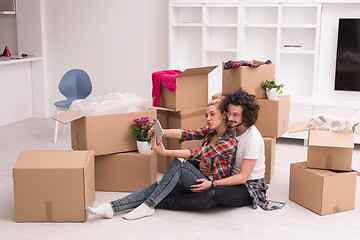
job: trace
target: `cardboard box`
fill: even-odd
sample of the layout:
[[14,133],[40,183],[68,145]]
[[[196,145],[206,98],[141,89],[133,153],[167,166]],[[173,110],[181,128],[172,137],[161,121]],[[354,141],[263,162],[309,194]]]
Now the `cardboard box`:
[[166,88],[162,86],[161,87],[160,107],[161,107],[177,111],[202,107],[206,106],[208,101],[208,74],[218,66],[210,66],[208,67],[204,67],[187,69],[180,74],[176,79],[176,91],[171,92]]
[[173,159],[174,158],[166,157],[162,156],[158,154],[157,157],[158,155],[157,162],[157,171],[161,173],[165,173],[168,168],[170,164]]
[[[206,107],[202,107],[200,108],[191,109],[180,111],[171,111],[163,109],[163,110],[158,109],[158,118],[164,130],[165,129],[196,129],[207,126],[206,119],[204,115]],[[163,138],[164,146],[168,149],[178,149],[197,148],[202,145],[203,140],[195,140],[187,141],[180,143],[178,139]],[[167,169],[173,158],[158,155],[158,171],[164,173]]]
[[270,184],[272,176],[274,171],[275,163],[275,154],[276,138],[263,137],[265,149],[265,163],[266,167],[265,172],[265,182],[269,184]]
[[[207,125],[205,114],[206,107],[202,107],[200,108],[192,109],[175,112],[168,112],[168,125],[169,129],[196,129],[204,127]],[[169,139],[169,149],[178,149],[197,148],[201,146],[203,140],[196,140],[186,141],[181,143],[176,139]]]
[[214,100],[218,98],[222,95],[222,92],[219,92],[219,93],[212,95],[212,100]]
[[266,95],[262,92],[261,85],[262,81],[269,80],[275,80],[275,64],[265,64],[261,61],[251,60],[250,61],[252,64],[264,64],[258,67],[254,68],[247,66],[240,66],[240,67],[227,70],[224,69],[224,64],[227,62],[223,62],[222,67],[223,76],[222,83],[222,93],[231,93],[241,87],[242,88],[249,93],[254,95],[258,98],[266,98]]
[[[171,162],[171,158],[169,157],[163,156],[159,154],[155,153],[157,154],[157,171],[163,173],[165,173],[167,169]],[[157,115],[157,117],[161,124],[163,129],[168,129],[168,111],[166,110],[158,110]],[[163,143],[165,148],[168,149],[168,140],[167,138],[163,138]]]
[[157,118],[157,114],[156,110],[151,110],[135,112],[90,116],[86,116],[70,110],[59,114],[53,117],[54,119],[63,123],[67,123],[71,122],[71,138],[72,148],[75,150],[95,150],[95,156],[122,152],[133,151],[137,150],[136,143],[136,139],[130,135],[129,131],[130,131],[132,122],[135,118],[148,117],[152,120]]
[[353,133],[334,132],[328,131],[314,130],[310,130],[309,133],[308,143],[307,162],[307,167],[312,168],[316,168],[334,170],[351,171],[352,163],[352,156],[354,145],[354,138]]
[[280,96],[279,100],[273,101],[266,99],[256,99],[260,107],[258,119],[255,125],[264,137],[270,137],[277,138],[279,137],[288,130],[289,126],[290,99],[290,98],[290,95]]
[[357,171],[343,172],[337,172],[328,170],[312,169],[306,167],[306,162],[301,162],[299,163],[292,163],[290,166],[290,176],[289,199],[310,210],[320,215],[325,215],[350,210],[354,209],[355,205],[355,199]]
[[92,206],[95,199],[94,158],[94,151],[22,151],[19,156],[13,168],[14,199],[15,201],[15,222],[82,222],[86,221],[88,214],[86,211],[86,206]]
[[[326,131],[318,130],[309,130],[308,124],[307,120],[303,122],[300,122],[291,124],[289,128],[289,132],[294,132],[308,130],[308,142],[307,163],[307,167],[312,168],[327,169],[332,170],[347,171],[351,171],[352,161],[352,156],[354,145],[354,133],[351,132],[347,133],[341,132]],[[356,128],[355,133],[358,134],[360,129]]]
[[95,189],[98,191],[108,191],[131,192],[140,190],[154,183],[157,179],[157,156],[152,150],[150,154],[140,154],[137,152],[132,152],[104,155],[95,157]]

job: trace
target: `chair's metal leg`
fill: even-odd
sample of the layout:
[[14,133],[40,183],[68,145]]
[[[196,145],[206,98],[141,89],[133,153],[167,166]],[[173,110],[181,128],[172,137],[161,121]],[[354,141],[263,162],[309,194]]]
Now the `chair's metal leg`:
[[[55,126],[54,139],[54,143],[58,142],[57,141],[57,137],[58,131],[59,121],[55,120]],[[58,111],[58,109],[56,106],[55,115],[57,115]]]

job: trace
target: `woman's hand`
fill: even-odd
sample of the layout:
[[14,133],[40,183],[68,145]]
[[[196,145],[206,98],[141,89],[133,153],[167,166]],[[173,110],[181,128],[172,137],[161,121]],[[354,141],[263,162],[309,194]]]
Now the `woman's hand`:
[[164,141],[160,140],[160,144],[158,146],[156,143],[156,136],[154,135],[152,135],[151,142],[151,146],[154,151],[161,155],[166,156],[165,154],[166,150],[163,144],[163,142]]
[[152,127],[148,132],[148,137],[151,138],[154,136],[154,128]]
[[211,186],[211,181],[209,181],[205,179],[197,179],[196,181],[201,184],[192,185],[191,187],[191,191],[194,192],[200,192],[204,190],[209,189]]

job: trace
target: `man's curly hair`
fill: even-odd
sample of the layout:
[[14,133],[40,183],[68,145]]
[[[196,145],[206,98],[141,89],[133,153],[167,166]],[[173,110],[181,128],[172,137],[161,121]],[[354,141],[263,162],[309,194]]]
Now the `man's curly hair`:
[[228,110],[229,104],[235,105],[236,106],[240,106],[243,108],[242,115],[242,119],[246,127],[250,127],[256,123],[258,116],[258,112],[260,108],[255,99],[254,95],[248,93],[241,88],[239,88],[239,89],[229,94],[223,94],[223,99],[221,103],[221,107],[220,108],[222,112]]

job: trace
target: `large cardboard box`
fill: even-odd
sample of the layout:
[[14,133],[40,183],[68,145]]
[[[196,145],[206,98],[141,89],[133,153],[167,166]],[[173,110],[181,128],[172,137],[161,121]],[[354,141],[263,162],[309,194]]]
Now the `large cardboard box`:
[[94,151],[22,151],[19,156],[13,168],[14,199],[15,201],[15,222],[82,222],[86,221],[88,214],[86,211],[86,206],[92,206],[95,199],[94,158]]
[[75,150],[95,150],[95,156],[122,152],[133,151],[137,150],[136,143],[136,139],[130,135],[131,123],[135,118],[148,117],[152,120],[157,118],[157,114],[156,110],[151,110],[135,112],[112,114],[89,116],[85,116],[79,113],[69,110],[53,117],[54,119],[63,123],[67,123],[71,122],[71,138],[72,148]]
[[266,167],[265,174],[265,182],[269,184],[270,184],[272,176],[274,171],[275,165],[275,152],[276,142],[276,138],[264,137],[263,137],[265,149],[265,163]]
[[[206,126],[205,111],[206,107],[202,107],[200,108],[191,109],[180,111],[171,111],[164,109],[162,110],[158,109],[158,119],[162,125],[163,129],[196,129],[201,128]],[[168,149],[179,149],[196,148],[201,147],[203,140],[195,140],[187,141],[180,143],[178,139],[163,138],[164,146]],[[158,155],[158,171],[164,173],[173,159],[169,157],[165,157]]]
[[266,99],[257,99],[260,108],[257,123],[256,121],[255,125],[264,137],[270,137],[277,138],[279,137],[288,130],[289,126],[290,99],[289,94],[288,95],[280,96],[279,100],[273,101]]
[[333,170],[351,171],[352,163],[352,156],[354,145],[354,138],[353,133],[334,132],[328,131],[314,130],[310,130],[309,133],[308,143],[307,162],[307,167],[312,168],[328,169]]
[[266,95],[262,92],[261,85],[262,81],[269,80],[269,81],[274,80],[275,76],[275,64],[266,64],[262,61],[250,60],[251,64],[264,64],[258,67],[252,68],[248,66],[240,66],[240,67],[227,70],[224,69],[225,62],[223,62],[222,67],[223,76],[222,83],[222,93],[230,93],[240,88],[240,87],[249,93],[254,95],[258,98],[266,98]]
[[[207,125],[205,114],[206,107],[202,107],[200,108],[191,109],[175,112],[168,112],[168,125],[169,129],[196,129],[204,127]],[[169,139],[169,149],[177,149],[196,148],[201,147],[203,140],[196,140],[186,141],[181,143],[176,139]]]
[[307,163],[307,167],[312,168],[327,169],[332,170],[347,171],[351,171],[352,161],[352,156],[354,145],[354,134],[355,133],[358,134],[360,129],[356,128],[354,132],[345,133],[343,132],[326,131],[318,130],[309,130],[308,123],[307,121],[290,124],[289,132],[294,132],[306,130],[308,131],[308,140]]
[[180,74],[176,79],[176,90],[172,92],[166,88],[162,86],[161,87],[160,107],[166,108],[171,110],[178,111],[206,106],[208,99],[208,74],[218,66],[210,66],[208,67],[204,67],[187,69]]
[[152,150],[150,154],[140,154],[137,152],[132,152],[104,155],[95,157],[95,189],[98,191],[108,191],[131,192],[140,190],[154,183],[157,179],[157,156]]
[[306,162],[301,162],[299,163],[292,163],[290,166],[290,176],[289,195],[289,199],[310,210],[320,215],[325,215],[354,209],[355,205],[355,199],[357,171],[343,172],[338,172],[326,170],[306,168]]
[[[157,171],[163,173],[165,173],[169,165],[170,165],[171,159],[170,157],[164,156],[161,155],[156,153],[157,155]],[[159,120],[161,124],[163,129],[168,129],[168,111],[166,110],[161,110],[159,109],[157,113],[158,120]],[[167,138],[163,138],[163,143],[165,148],[168,149],[168,140]]]

